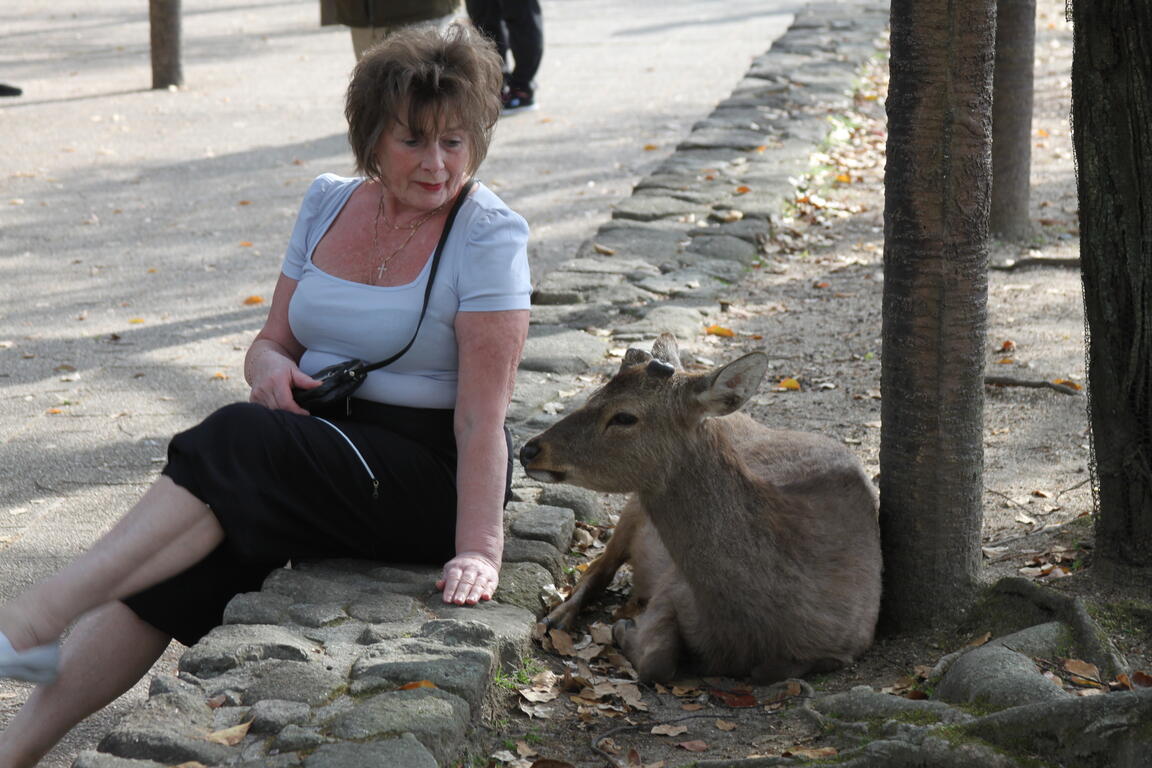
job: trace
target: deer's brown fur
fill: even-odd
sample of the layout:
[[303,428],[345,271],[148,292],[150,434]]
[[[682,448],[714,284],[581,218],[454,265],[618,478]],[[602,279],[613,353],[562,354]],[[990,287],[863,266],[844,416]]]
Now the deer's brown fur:
[[752,353],[712,372],[693,375],[682,372],[674,339],[666,334],[657,341],[652,355],[630,349],[619,372],[581,408],[526,444],[520,458],[530,476],[550,482],[568,482],[601,491],[632,494],[604,554],[589,567],[567,601],[546,617],[551,626],[570,626],[585,604],[608,585],[619,566],[630,561],[634,570],[633,595],[646,605],[635,621],[618,622],[613,631],[624,652],[644,679],[669,680],[687,657],[700,673],[745,676],[767,681],[833,669],[851,662],[871,644],[880,600],[881,558],[875,492],[858,460],[839,443],[815,434],[773,430],[736,411],[755,392],[768,366],[763,353]]

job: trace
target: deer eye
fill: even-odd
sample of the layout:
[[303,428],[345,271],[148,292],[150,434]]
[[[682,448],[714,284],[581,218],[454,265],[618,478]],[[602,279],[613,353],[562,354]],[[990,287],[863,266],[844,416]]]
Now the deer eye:
[[636,424],[639,420],[637,416],[633,414],[625,412],[618,412],[611,417],[608,423],[608,426],[630,426]]

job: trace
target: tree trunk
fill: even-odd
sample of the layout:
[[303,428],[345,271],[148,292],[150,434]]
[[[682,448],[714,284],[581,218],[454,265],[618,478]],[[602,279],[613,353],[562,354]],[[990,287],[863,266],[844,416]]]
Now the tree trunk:
[[987,302],[987,233],[991,178],[991,109],[996,0],[955,3],[948,0],[892,0],[891,45],[885,206],[880,513],[885,562],[884,629],[897,632],[921,630],[954,613],[975,591],[981,559],[983,439],[983,379]]
[[1077,161],[1082,273],[1088,341],[1089,406],[1094,448],[1094,477],[1097,487],[1096,556],[1101,574],[1117,578],[1132,576],[1129,567],[1142,567],[1146,578],[1152,561],[1152,185],[1152,5],[1145,0],[1076,0],[1073,5],[1074,49],[1072,80],[1073,142]]
[[989,225],[992,235],[1012,240],[1023,240],[1031,234],[1029,213],[1031,128],[1033,109],[1033,73],[1035,30],[1035,0],[998,0],[997,7],[992,121],[993,127],[992,162],[992,200]]
[[152,89],[161,89],[184,84],[181,60],[181,0],[149,0],[150,39],[152,74]]

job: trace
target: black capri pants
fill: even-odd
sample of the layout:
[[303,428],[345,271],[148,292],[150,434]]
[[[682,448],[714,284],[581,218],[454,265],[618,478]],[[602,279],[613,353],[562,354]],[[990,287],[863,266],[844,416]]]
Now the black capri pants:
[[[346,557],[441,565],[454,556],[456,512],[456,452],[452,410],[408,408],[354,399],[308,417],[247,402],[225,406],[171,441],[163,474],[204,502],[216,516],[226,536],[213,552],[185,571],[123,600],[141,619],[190,646],[221,623],[225,606],[236,594],[258,590],[269,572],[295,559]],[[511,446],[509,442],[508,484],[511,476]]]

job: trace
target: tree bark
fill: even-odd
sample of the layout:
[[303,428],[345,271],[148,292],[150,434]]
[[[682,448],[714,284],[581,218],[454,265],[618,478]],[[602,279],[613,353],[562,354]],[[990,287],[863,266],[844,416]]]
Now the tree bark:
[[1089,409],[1094,451],[1094,477],[1097,487],[1096,562],[1102,575],[1129,576],[1128,568],[1143,568],[1145,577],[1152,562],[1152,185],[1152,6],[1145,0],[1076,0],[1072,7],[1074,26],[1074,51],[1072,81],[1073,142],[1077,162],[1081,241],[1081,262],[1088,340]]
[[992,121],[993,129],[992,160],[992,198],[989,226],[992,234],[1006,239],[1019,240],[1027,238],[1031,232],[1029,213],[1031,128],[1033,109],[1033,70],[1035,39],[1035,0],[998,0],[997,7]]
[[150,40],[153,89],[163,89],[173,86],[181,86],[184,82],[181,59],[181,0],[149,0]]
[[897,632],[921,630],[954,613],[975,592],[980,564],[983,450],[983,382],[987,303],[988,219],[991,178],[991,109],[996,0],[957,3],[946,0],[892,0],[885,207],[880,514],[885,561],[884,630]]

